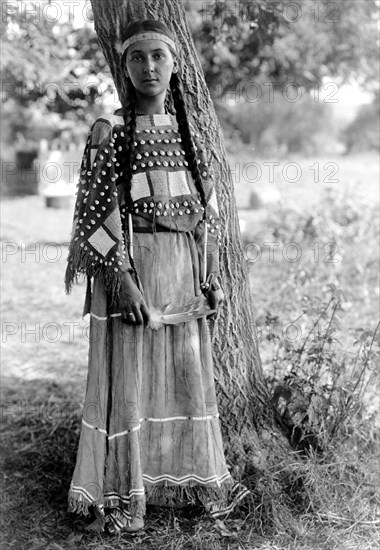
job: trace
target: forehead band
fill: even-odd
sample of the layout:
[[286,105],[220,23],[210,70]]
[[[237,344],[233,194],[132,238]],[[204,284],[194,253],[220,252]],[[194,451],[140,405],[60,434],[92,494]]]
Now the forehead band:
[[170,38],[164,34],[156,32],[143,32],[145,33],[140,33],[132,36],[123,42],[118,50],[120,55],[123,55],[127,48],[132,44],[139,41],[153,39],[162,41],[166,43],[172,47],[175,52],[178,52],[174,41]]

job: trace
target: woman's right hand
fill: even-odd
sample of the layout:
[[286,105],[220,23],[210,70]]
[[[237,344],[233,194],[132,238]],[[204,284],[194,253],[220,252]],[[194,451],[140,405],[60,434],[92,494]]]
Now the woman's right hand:
[[144,323],[148,324],[150,319],[149,311],[142,294],[133,280],[131,273],[127,270],[122,276],[120,293],[119,298],[119,305],[123,324],[124,323],[140,325]]

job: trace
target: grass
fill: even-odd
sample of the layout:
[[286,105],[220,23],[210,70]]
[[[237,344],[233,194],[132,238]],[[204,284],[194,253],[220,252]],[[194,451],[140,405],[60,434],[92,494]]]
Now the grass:
[[[376,429],[365,416],[352,433],[333,442],[322,455],[311,452],[306,459],[294,453],[294,461],[277,465],[258,478],[252,477],[253,498],[248,507],[224,522],[213,523],[196,508],[191,513],[150,508],[145,530],[134,536],[126,534],[116,537],[88,534],[83,529],[88,520],[67,513],[67,492],[74,463],[79,432],[80,412],[85,390],[87,361],[86,320],[81,320],[84,286],[75,287],[70,297],[64,296],[63,276],[72,211],[46,209],[40,196],[3,201],[2,232],[3,249],[2,420],[2,483],[1,526],[2,548],[22,550],[100,549],[227,550],[371,550],[379,547],[380,518],[378,489],[377,436]],[[350,343],[350,330],[376,323],[376,236],[369,230],[372,210],[359,201],[360,220],[355,219],[355,207],[350,221],[343,229],[341,262],[337,269],[306,256],[295,265],[288,262],[260,262],[252,265],[251,275],[258,322],[263,324],[268,311],[283,321],[297,318],[301,295],[311,296],[333,281],[343,287],[349,305],[341,315],[340,336],[343,347]],[[283,243],[291,238],[299,239],[304,216],[290,207],[280,212],[274,209],[256,212],[247,240],[273,238],[272,228],[282,228],[284,233],[275,237]],[[335,235],[340,224],[333,222],[326,228],[325,219],[316,217],[312,225],[321,240]],[[269,373],[273,356],[273,343],[265,337],[264,330],[260,345],[265,368]],[[371,409],[376,392],[367,391],[367,405]],[[61,242],[61,248],[48,244]]]
[[[282,204],[290,205],[298,209],[309,208],[318,203],[324,190],[329,187],[344,188],[348,185],[354,185],[359,196],[379,203],[379,160],[377,152],[360,153],[344,156],[339,155],[307,158],[298,154],[292,154],[282,158],[259,158],[251,147],[236,143],[236,151],[230,143],[229,154],[229,162],[235,187],[236,200],[239,208],[244,209],[248,207],[251,193],[255,192],[265,201],[280,196]],[[264,213],[258,212],[260,220]]]

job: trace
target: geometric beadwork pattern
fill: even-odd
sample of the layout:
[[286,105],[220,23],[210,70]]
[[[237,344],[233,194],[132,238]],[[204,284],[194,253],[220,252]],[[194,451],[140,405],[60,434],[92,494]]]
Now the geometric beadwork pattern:
[[116,209],[108,216],[108,217],[104,222],[104,224],[111,233],[113,235],[119,240],[122,240],[122,231],[121,227],[120,216]]
[[168,196],[168,191],[167,172],[164,170],[151,170],[149,173],[150,180],[152,184],[153,190],[153,195],[161,195]]
[[186,174],[187,180],[187,184],[190,190],[191,195],[192,194],[196,194],[197,192],[195,182],[192,175],[190,171],[187,171]]
[[215,213],[219,214],[218,213],[218,206],[217,199],[215,191],[215,188],[213,188],[212,191],[208,204],[214,209]]
[[96,249],[101,256],[106,256],[109,251],[116,243],[107,233],[101,226],[94,234],[89,237],[88,240],[92,247]]
[[154,125],[160,126],[161,125],[166,125],[171,124],[171,116],[167,114],[155,114],[153,115]]
[[164,196],[173,197],[183,195],[196,194],[195,184],[191,174],[188,170],[173,171],[157,170],[151,170],[144,172],[136,173],[132,175],[131,194],[132,200],[136,201],[143,198],[153,196]]
[[131,195],[133,202],[141,198],[150,196],[151,193],[147,178],[146,173],[132,174],[131,191]]
[[167,114],[155,114],[153,115],[149,115],[141,116],[137,117],[137,124],[135,128],[140,129],[153,126],[168,126],[172,124],[172,119],[171,115]]
[[191,193],[189,186],[187,182],[186,171],[176,171],[174,172],[169,172],[168,174],[169,182],[169,186],[170,196],[186,195]]

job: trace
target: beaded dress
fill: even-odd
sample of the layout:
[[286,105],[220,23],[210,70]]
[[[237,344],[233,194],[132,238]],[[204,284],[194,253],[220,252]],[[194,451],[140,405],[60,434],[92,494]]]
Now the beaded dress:
[[[215,390],[210,336],[206,318],[154,330],[149,327],[123,324],[117,304],[111,297],[115,292],[115,281],[124,270],[133,268],[148,307],[162,309],[169,303],[182,303],[201,293],[201,239],[203,232],[203,208],[187,162],[175,115],[138,115],[129,205],[117,182],[122,180],[123,118],[115,114],[111,117],[98,119],[90,131],[83,159],[67,274],[68,287],[79,272],[87,275],[89,282],[84,313],[90,313],[90,341],[88,378],[77,459],[69,494],[69,510],[86,513],[91,504],[104,516],[111,530],[118,530],[138,514],[145,514],[145,505],[151,503],[171,505],[200,502],[217,518],[232,509],[235,503],[247,494],[247,490],[232,479],[225,462]],[[210,238],[207,257],[208,279],[218,275],[218,240],[219,220],[213,177],[200,135],[192,131],[207,201],[207,220]],[[131,211],[133,220],[133,261],[128,252],[128,215]]]

